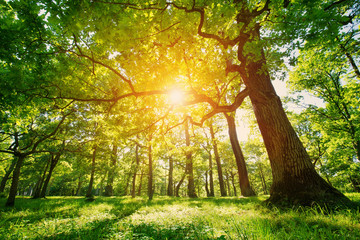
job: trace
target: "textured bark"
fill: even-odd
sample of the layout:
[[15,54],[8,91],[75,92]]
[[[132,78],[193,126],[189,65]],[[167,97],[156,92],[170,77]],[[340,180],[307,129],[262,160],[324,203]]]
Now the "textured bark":
[[20,155],[16,157],[18,158],[13,172],[13,176],[9,194],[6,204],[6,206],[10,206],[10,207],[14,206],[18,185],[20,174],[21,168],[26,157],[26,155]]
[[210,133],[212,141],[212,145],[214,150],[215,159],[217,167],[218,176],[220,188],[220,193],[222,197],[227,196],[226,190],[225,187],[223,175],[221,163],[219,153],[218,154],[217,142],[213,128],[212,123],[210,125]]
[[[245,65],[245,74],[242,72],[242,77],[246,86],[249,90],[249,95],[256,118],[259,127],[265,144],[271,165],[273,178],[273,183],[271,187],[269,201],[275,203],[283,202],[283,201],[305,205],[309,205],[315,202],[327,204],[338,204],[340,201],[347,205],[350,201],[342,194],[331,186],[317,174],[304,147],[297,136],[286,115],[281,103],[280,99],[276,94],[268,73],[265,68],[266,64],[263,51],[259,56],[257,56],[258,61],[250,62]],[[257,41],[260,39],[259,30],[257,28],[251,32],[253,41]],[[241,62],[242,58],[240,55],[239,59]]]
[[117,156],[117,149],[118,149],[116,144],[114,144],[113,147],[111,157],[110,167],[110,171],[108,171],[108,175],[107,184],[105,188],[105,192],[104,195],[107,196],[113,196],[113,189],[114,175],[116,166]]
[[228,127],[228,131],[231,144],[235,158],[238,171],[239,182],[240,184],[241,195],[246,196],[254,196],[256,195],[250,184],[246,165],[244,157],[237,137],[235,121],[234,117],[231,116],[227,114],[225,114],[226,120],[227,118]]
[[93,196],[92,194],[94,178],[95,173],[96,157],[97,146],[94,146],[92,158],[91,174],[90,179],[90,180],[88,188],[86,195],[87,198],[91,198]]
[[169,159],[169,168],[168,181],[167,194],[168,196],[172,196],[174,195],[173,190],[173,160],[171,156]]
[[17,158],[15,157],[13,157],[11,164],[7,170],[6,169],[5,175],[4,175],[0,184],[0,193],[4,192],[5,187],[10,175],[13,171],[15,167],[17,160]]
[[[192,154],[191,152],[187,150],[186,155],[186,165],[185,172],[188,178],[188,196],[191,198],[195,198],[197,197],[195,189],[194,177],[193,170]],[[186,146],[189,147],[190,147],[190,139],[189,128],[188,124],[189,120],[187,119],[185,122],[185,130]]]

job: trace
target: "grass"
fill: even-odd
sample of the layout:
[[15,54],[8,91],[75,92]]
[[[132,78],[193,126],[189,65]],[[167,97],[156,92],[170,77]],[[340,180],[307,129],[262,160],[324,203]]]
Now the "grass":
[[[319,207],[288,209],[268,208],[262,202],[266,197],[240,198],[203,198],[197,199],[158,197],[149,203],[145,198],[114,197],[108,198],[99,196],[94,202],[87,202],[84,198],[74,197],[50,197],[46,199],[17,198],[15,208],[4,208],[5,199],[0,199],[0,239],[356,239],[360,239],[360,215],[358,210],[344,210],[332,211]],[[349,198],[356,202],[360,202],[360,194],[348,194]]]

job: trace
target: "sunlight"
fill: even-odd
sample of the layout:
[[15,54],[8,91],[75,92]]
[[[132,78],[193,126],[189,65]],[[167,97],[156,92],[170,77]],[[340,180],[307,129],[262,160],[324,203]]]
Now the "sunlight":
[[182,90],[176,89],[172,89],[169,93],[170,100],[173,105],[179,105],[183,104],[185,97],[184,92]]

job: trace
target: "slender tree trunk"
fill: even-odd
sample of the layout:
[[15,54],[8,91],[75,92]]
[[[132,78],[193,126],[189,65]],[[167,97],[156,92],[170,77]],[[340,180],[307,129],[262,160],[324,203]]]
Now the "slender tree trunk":
[[[257,61],[244,62],[244,55],[242,55],[242,47],[239,45],[239,59],[244,67],[240,73],[249,92],[249,95],[257,121],[266,147],[272,169],[273,181],[270,192],[270,202],[277,203],[284,201],[304,205],[311,205],[314,201],[320,203],[328,204],[329,203],[340,204],[338,202],[349,203],[349,199],[337,190],[332,187],[323,179],[316,172],[308,154],[297,136],[286,115],[281,103],[280,99],[277,95],[271,82],[269,74],[266,68],[266,63],[263,51],[256,57]],[[252,36],[248,42],[260,40],[259,28],[255,28],[248,33]]]
[[267,187],[266,183],[265,178],[261,164],[258,165],[261,181],[264,194],[268,194]]
[[95,171],[96,156],[97,146],[95,145],[93,149],[92,162],[91,173],[89,185],[86,195],[86,198],[90,198],[94,195],[92,195],[93,186]]
[[10,207],[14,206],[18,185],[20,175],[20,171],[25,158],[26,158],[26,155],[21,155],[21,153],[18,157],[15,167],[13,171],[13,176],[9,194],[6,204],[6,206],[10,206]]
[[234,117],[231,116],[227,114],[224,114],[227,120],[228,126],[228,131],[231,144],[235,158],[237,166],[241,193],[244,196],[254,196],[256,195],[251,186],[249,181],[247,169],[243,154],[237,137],[235,121]]
[[140,146],[136,145],[135,150],[135,155],[136,161],[132,181],[132,187],[131,194],[132,198],[135,198],[136,192],[136,178],[138,169],[140,162],[139,151],[139,147]]
[[150,142],[149,140],[148,153],[149,166],[148,181],[148,194],[149,200],[152,200],[153,198],[153,172],[152,151],[152,147]]
[[80,196],[80,193],[83,181],[81,180],[82,176],[82,174],[80,174],[78,178],[78,183],[75,195],[78,196]]
[[175,191],[175,195],[176,197],[180,197],[179,192],[181,186],[185,179],[186,175],[185,173],[181,178],[177,185],[176,186]]
[[7,181],[8,180],[10,175],[13,171],[15,167],[17,160],[17,158],[15,157],[13,157],[11,164],[7,170],[6,171],[4,177],[3,177],[1,182],[0,185],[0,193],[4,192],[4,191]]
[[226,174],[226,183],[228,190],[228,196],[231,196],[230,186],[230,182],[229,177],[230,179],[228,172]]
[[224,182],[222,168],[220,159],[217,146],[217,141],[215,137],[215,133],[214,132],[212,122],[210,125],[210,133],[212,141],[212,143],[214,151],[215,159],[217,165],[218,179],[219,177],[220,192],[222,197],[227,196],[227,195]]
[[210,187],[209,192],[209,197],[215,197],[214,185],[213,176],[213,169],[212,171],[213,167],[212,158],[211,150],[207,153],[209,153],[209,183]]
[[46,173],[51,161],[51,160],[50,158],[47,162],[43,172],[42,177],[41,175],[35,187],[33,195],[33,197],[31,198],[35,199],[40,198],[41,194],[42,187],[45,179]]
[[231,173],[231,180],[233,188],[234,194],[234,196],[237,196],[237,192],[235,182],[235,175],[232,171]]
[[[187,150],[186,155],[186,166],[185,171],[188,177],[188,196],[191,198],[195,198],[197,197],[195,189],[194,177],[193,170],[193,166],[192,155],[191,151]],[[190,147],[190,139],[189,128],[188,121],[189,123],[188,117],[187,120],[185,122],[185,130],[186,146],[189,147]]]
[[46,193],[53,171],[55,168],[56,167],[61,155],[61,153],[58,153],[53,157],[51,159],[49,171],[44,182],[40,195],[41,198],[45,198]]
[[114,144],[113,147],[111,157],[110,167],[110,171],[108,173],[108,177],[107,184],[105,188],[105,192],[104,195],[107,196],[113,196],[113,188],[114,176],[116,167],[117,155],[117,150],[118,148],[116,144]]
[[142,185],[143,177],[144,174],[142,169],[141,172],[139,183],[138,189],[137,196],[141,196]]
[[208,182],[208,175],[206,170],[205,175],[205,188],[207,195],[207,197],[210,197],[210,191],[208,185],[209,185]]
[[169,157],[169,168],[168,181],[167,194],[168,196],[172,196],[174,195],[173,192],[173,161],[172,157]]

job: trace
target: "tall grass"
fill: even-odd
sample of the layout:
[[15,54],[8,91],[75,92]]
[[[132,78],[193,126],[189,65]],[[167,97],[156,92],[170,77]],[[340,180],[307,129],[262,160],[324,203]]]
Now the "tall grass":
[[[159,197],[149,203],[145,198],[113,197],[109,198],[101,197],[92,202],[87,202],[84,198],[70,197],[51,197],[47,199],[40,199],[18,198],[14,209],[4,208],[4,199],[0,199],[0,239],[355,239],[360,239],[360,215],[358,210],[329,210],[315,206],[310,208],[279,209],[274,207],[270,208],[261,203],[265,197],[241,198],[204,198],[196,199]],[[360,202],[360,194],[350,194],[350,199]]]

